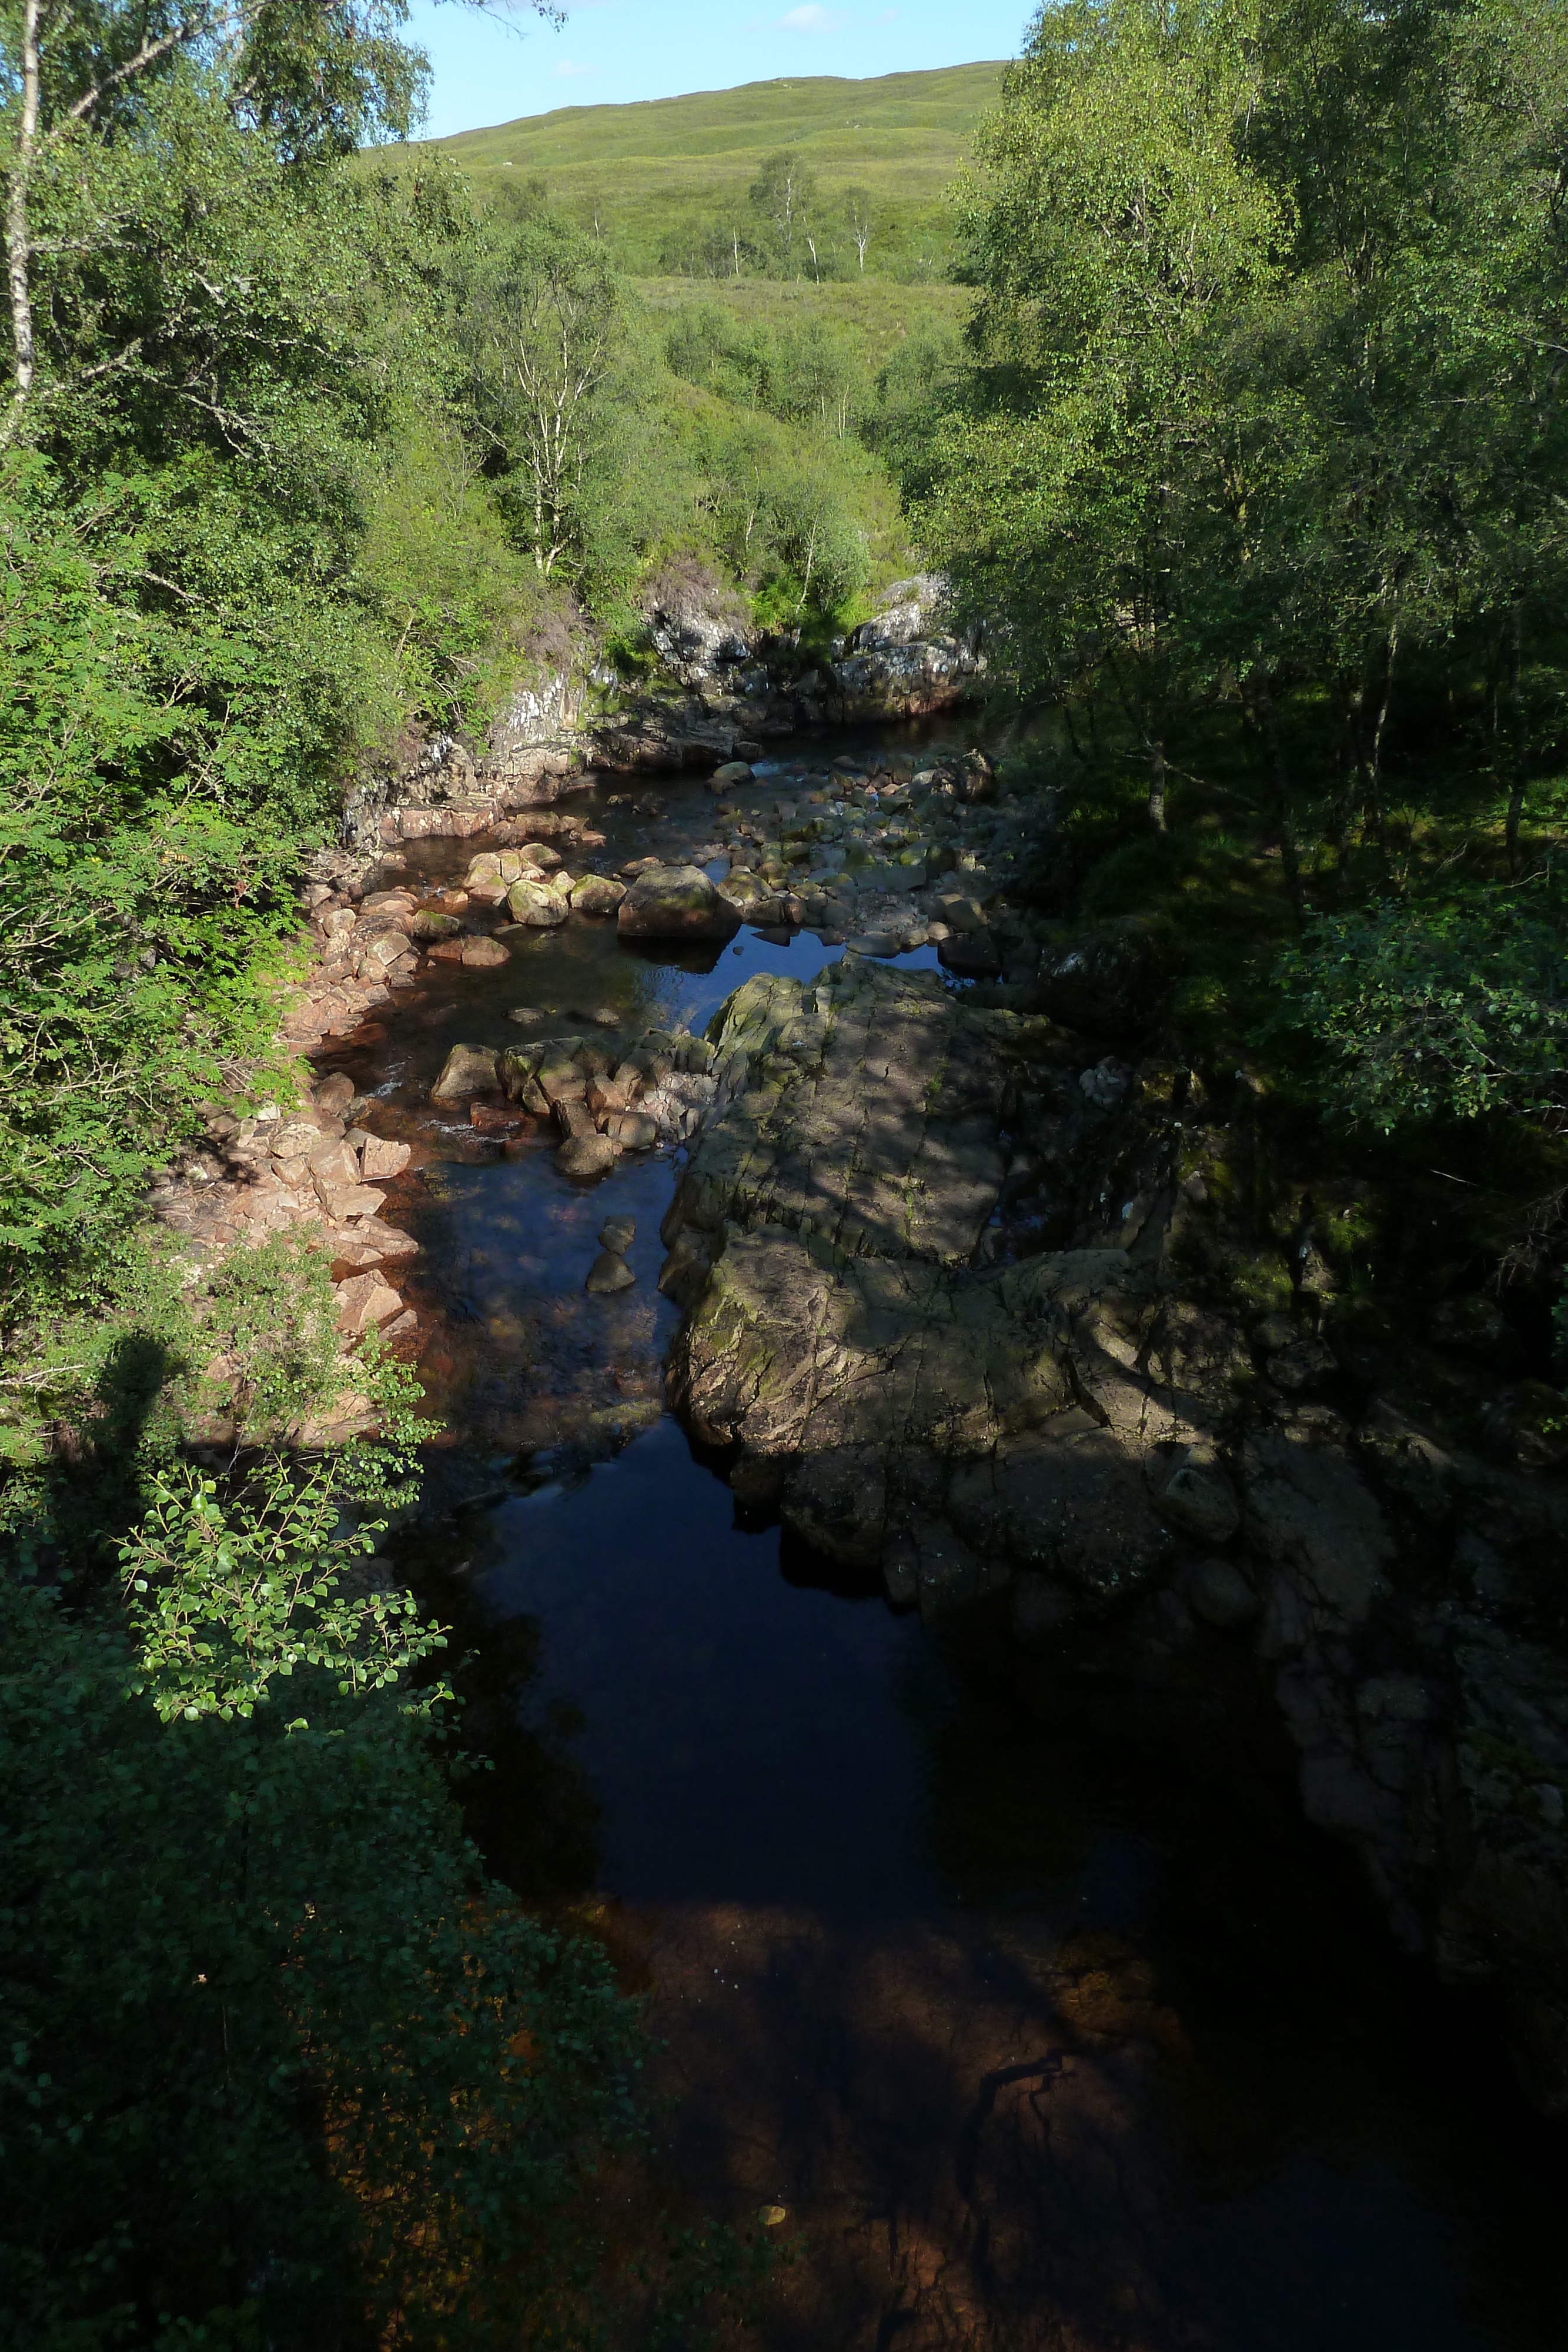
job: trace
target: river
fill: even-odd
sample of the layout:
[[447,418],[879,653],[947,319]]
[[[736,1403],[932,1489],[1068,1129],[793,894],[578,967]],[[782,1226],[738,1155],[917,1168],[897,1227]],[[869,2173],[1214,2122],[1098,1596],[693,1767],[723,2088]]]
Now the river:
[[[423,1377],[445,1433],[429,1453],[426,1517],[396,1542],[397,1560],[466,1645],[467,1734],[497,1759],[474,1797],[473,1823],[495,1868],[527,1895],[595,1924],[649,2000],[662,2177],[679,2209],[740,2221],[779,2204],[800,2257],[781,2273],[758,2340],[780,2350],[1063,2347],[1063,2352],[1490,2352],[1568,2344],[1558,2232],[1568,2183],[1563,2139],[1517,2098],[1485,2021],[1398,1953],[1351,1859],[1301,1817],[1292,1754],[1244,1641],[1207,1632],[1195,1647],[1134,1642],[1115,1628],[1025,1654],[984,1617],[929,1627],[747,1517],[662,1404],[662,1362],[678,1318],[656,1290],[672,1155],[629,1158],[587,1192],[559,1175],[547,1141],[486,1139],[428,1090],[452,1043],[515,1044],[514,1006],[532,1006],[551,1032],[701,1024],[748,971],[812,972],[842,949],[746,932],[720,952],[633,953],[607,921],[521,936],[499,971],[429,963],[387,1018],[329,1056],[379,1102],[374,1124],[416,1147],[388,1209],[424,1246],[400,1286],[422,1315]],[[701,783],[603,782],[569,804],[607,836],[601,864],[713,848],[714,799]],[[608,1214],[633,1217],[632,1289],[591,1297],[582,1284]],[[481,843],[413,847],[399,881],[455,879]],[[741,800],[764,807],[800,771],[779,760]]]

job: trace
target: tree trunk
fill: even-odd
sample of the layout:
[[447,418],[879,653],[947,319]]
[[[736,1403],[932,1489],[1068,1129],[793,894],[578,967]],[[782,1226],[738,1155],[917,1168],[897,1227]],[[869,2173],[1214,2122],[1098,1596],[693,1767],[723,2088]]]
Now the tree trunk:
[[1399,644],[1399,625],[1397,615],[1390,623],[1385,642],[1385,658],[1381,696],[1374,726],[1367,766],[1367,803],[1379,851],[1386,856],[1385,834],[1381,786],[1383,745],[1391,696],[1391,688]]
[[1519,864],[1519,836],[1525,793],[1527,747],[1522,698],[1520,684],[1520,646],[1521,629],[1519,609],[1516,604],[1510,619],[1507,667],[1509,797],[1505,820],[1505,846],[1511,880],[1517,879]]
[[8,280],[13,331],[15,385],[11,426],[32,390],[36,369],[30,278],[29,180],[36,151],[39,107],[38,0],[25,0],[22,45],[23,89],[17,146],[7,197],[5,232]]
[[1163,740],[1159,738],[1150,738],[1145,744],[1149,772],[1148,812],[1151,824],[1155,831],[1163,835],[1167,831],[1166,810],[1166,765]]
[[1305,907],[1294,821],[1293,801],[1271,688],[1266,680],[1257,691],[1257,703],[1267,744],[1285,883],[1295,926],[1299,930],[1304,923]]

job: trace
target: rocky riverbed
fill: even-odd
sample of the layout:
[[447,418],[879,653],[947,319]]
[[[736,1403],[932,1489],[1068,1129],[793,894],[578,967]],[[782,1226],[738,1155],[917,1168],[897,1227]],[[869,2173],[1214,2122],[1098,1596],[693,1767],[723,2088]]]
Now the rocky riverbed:
[[[1226,2293],[1190,2291],[1133,2209],[1178,2194],[1155,2086],[1198,2028],[1126,1863],[1041,1863],[1034,1842],[1064,1805],[1061,1853],[1146,1853],[1157,1880],[1218,1841],[1239,1905],[1327,1904],[1312,1931],[1484,1998],[1537,2110],[1568,2105],[1563,1792],[1568,1786],[1568,1633],[1557,1596],[1568,1517],[1550,1422],[1526,1356],[1483,1297],[1447,1286],[1416,1325],[1394,1326],[1360,1279],[1379,1206],[1356,1178],[1293,1163],[1247,1078],[1191,1069],[1157,1047],[1169,945],[1132,924],[1064,934],[1018,887],[1052,814],[956,739],[739,763],[704,781],[648,787],[615,777],[488,828],[326,861],[308,888],[312,963],[286,1033],[316,1056],[308,1107],[221,1123],[157,1206],[198,1258],[293,1223],[317,1235],[339,1277],[345,1347],[373,1324],[418,1363],[447,1434],[431,1460],[431,1521],[399,1553],[482,1661],[486,1739],[504,1759],[484,1833],[505,1856],[559,1781],[583,1852],[549,1887],[591,1881],[632,1901],[620,1928],[651,1972],[685,2109],[678,2158],[708,2208],[779,2198],[816,2233],[795,2343],[852,2308],[867,2344],[901,2310],[917,2342],[1225,2342]],[[1082,2218],[1161,2319],[1129,2336],[1072,2266],[1037,2261],[1025,2213],[1037,2198]],[[969,2090],[932,2087],[948,2062],[991,2086],[970,2191],[890,2187],[909,2136],[966,2134]],[[1003,1837],[1033,1926],[998,1926],[992,1883],[955,1912],[905,1794],[927,1771],[956,1884]],[[1142,1758],[1108,1815],[1060,1743],[1094,1693],[1092,1749]],[[583,1708],[609,1844],[599,1865],[551,1710]],[[1313,1861],[1303,1820],[1333,1833],[1376,1895],[1376,1924]],[[727,2065],[771,2084],[768,2157],[727,2086]],[[1098,2202],[1038,2123],[1045,2104],[1082,2158],[1123,2183]],[[862,2088],[834,2087],[800,2036],[847,2036]],[[852,1949],[885,1992],[881,2021],[832,1989]],[[970,1729],[938,1765],[908,1743],[956,1704]],[[1548,2343],[1550,2332],[1455,2333],[1438,2313],[1424,2343]],[[1166,1772],[1175,1776],[1160,1830],[1124,1830]],[[507,1629],[537,1624],[526,1674],[508,1681]],[[832,1924],[864,1901],[919,1927]],[[887,2246],[857,2214],[882,2197],[899,2216]],[[1177,1799],[1201,1780],[1202,1834]]]

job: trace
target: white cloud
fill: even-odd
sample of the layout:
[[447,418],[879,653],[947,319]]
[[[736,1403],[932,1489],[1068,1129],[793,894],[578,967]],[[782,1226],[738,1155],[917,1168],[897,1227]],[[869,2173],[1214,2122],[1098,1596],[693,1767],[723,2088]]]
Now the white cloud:
[[563,58],[557,63],[553,69],[556,78],[576,78],[590,77],[597,74],[600,68],[593,65]]
[[793,8],[779,20],[781,28],[805,34],[821,34],[839,28],[844,19],[819,4],[819,0],[806,0],[806,4]]

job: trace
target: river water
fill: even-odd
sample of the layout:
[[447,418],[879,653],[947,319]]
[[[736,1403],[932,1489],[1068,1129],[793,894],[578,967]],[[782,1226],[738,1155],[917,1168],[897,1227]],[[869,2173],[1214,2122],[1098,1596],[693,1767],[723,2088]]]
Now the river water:
[[[512,1007],[535,1007],[546,1034],[701,1023],[750,971],[812,973],[841,949],[744,932],[721,952],[633,953],[609,923],[578,919],[522,941],[498,972],[431,964],[387,1018],[331,1055],[379,1105],[372,1123],[416,1147],[387,1209],[424,1247],[399,1285],[422,1314],[422,1371],[445,1433],[429,1453],[426,1517],[398,1541],[399,1560],[465,1646],[466,1737],[496,1758],[471,1815],[493,1867],[527,1895],[595,1924],[649,2002],[662,2182],[678,2210],[741,2221],[779,2204],[798,2252],[770,2296],[758,2340],[791,2352],[1061,2347],[1061,2352],[1489,2352],[1568,2345],[1565,2147],[1516,2096],[1487,2023],[1396,1952],[1351,1859],[1301,1819],[1291,1751],[1243,1641],[1206,1631],[1184,1643],[1112,1631],[1026,1654],[983,1618],[930,1629],[738,1512],[721,1474],[662,1409],[662,1367],[677,1317],[655,1288],[674,1158],[628,1159],[586,1192],[559,1175],[547,1139],[487,1139],[427,1091],[452,1042],[517,1043]],[[701,784],[606,782],[569,804],[608,836],[600,864],[712,847],[715,801]],[[634,1217],[633,1289],[590,1297],[582,1284],[607,1214]],[[422,844],[397,879],[451,881],[481,844]],[[800,776],[779,761],[741,800],[762,808]]]

